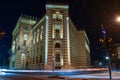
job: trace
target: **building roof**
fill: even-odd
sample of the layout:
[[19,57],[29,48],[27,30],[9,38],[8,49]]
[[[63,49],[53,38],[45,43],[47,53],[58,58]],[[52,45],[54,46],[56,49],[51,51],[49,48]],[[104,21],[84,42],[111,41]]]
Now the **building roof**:
[[55,8],[59,8],[68,9],[69,8],[69,4],[67,3],[59,3],[53,2],[55,3],[51,2],[53,3],[48,2],[46,5],[46,9]]
[[37,22],[36,18],[35,18],[31,16],[26,15],[28,16],[25,15],[21,15],[16,24],[14,29],[12,33],[12,35],[15,33],[19,26],[22,21],[22,23],[26,23],[32,25],[33,25]]

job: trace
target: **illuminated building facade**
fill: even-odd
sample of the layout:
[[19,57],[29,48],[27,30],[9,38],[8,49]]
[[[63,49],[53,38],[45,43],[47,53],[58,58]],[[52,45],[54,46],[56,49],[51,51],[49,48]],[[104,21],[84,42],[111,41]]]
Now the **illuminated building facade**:
[[68,8],[70,7],[66,4],[47,4],[46,7],[46,14],[40,20],[36,20],[30,17],[21,16],[18,21],[14,30],[12,34],[13,35],[12,48],[12,54],[10,58],[10,69],[53,69],[53,67],[56,69],[68,69],[85,68],[90,67],[90,56],[89,41],[85,32],[85,30],[77,30],[69,17],[68,12]]

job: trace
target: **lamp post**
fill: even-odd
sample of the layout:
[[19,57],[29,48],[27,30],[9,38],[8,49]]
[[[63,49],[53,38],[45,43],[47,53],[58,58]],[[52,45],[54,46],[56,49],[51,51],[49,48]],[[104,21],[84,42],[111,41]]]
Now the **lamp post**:
[[[108,61],[109,75],[109,80],[112,80],[112,74],[111,65],[111,61],[109,53],[109,49],[107,48],[109,48],[109,44],[112,40],[112,38],[108,39],[106,31],[103,25],[104,24],[101,25],[102,31],[103,39],[100,39],[100,42],[104,43],[104,48],[106,49],[107,57],[106,58]],[[116,19],[117,22],[120,22],[120,16],[117,16]]]
[[106,56],[106,59],[108,63],[109,75],[109,79],[112,80],[112,75],[111,68],[111,64],[110,57],[108,56]]
[[109,40],[108,40],[106,31],[104,27],[103,28],[103,23],[101,26],[102,30],[102,34],[104,39],[103,38],[104,42],[104,46],[106,50],[107,55],[106,59],[108,60],[108,64],[109,74],[109,80],[112,80],[112,76],[111,67],[111,62],[108,49],[109,45],[108,47],[109,43]]
[[53,55],[52,62],[52,70],[54,73],[55,67],[55,59]]

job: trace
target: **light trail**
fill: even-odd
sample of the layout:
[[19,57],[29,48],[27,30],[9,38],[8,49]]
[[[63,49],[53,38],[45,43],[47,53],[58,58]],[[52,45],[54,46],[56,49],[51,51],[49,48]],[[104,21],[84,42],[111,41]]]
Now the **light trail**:
[[[17,75],[14,73],[19,72],[22,74],[16,74],[18,75],[22,75],[27,74],[23,72],[28,72],[30,76],[31,75],[32,75],[33,72],[37,72],[36,76],[37,75],[41,73],[38,72],[43,72],[43,74],[46,73],[45,76],[49,76],[49,73],[51,75],[55,75],[53,74],[57,72],[58,74],[59,72],[59,75],[64,77],[71,78],[78,78],[91,79],[89,78],[96,79],[109,79],[109,72],[106,71],[105,73],[104,70],[109,70],[105,68],[96,68],[92,69],[88,68],[90,69],[81,69],[67,70],[55,70],[54,72],[51,70],[12,70],[0,69],[1,75]],[[112,79],[119,79],[120,80],[120,72],[118,71],[112,71]],[[88,74],[87,73],[85,74],[81,72],[85,72],[83,71],[89,71],[87,72],[92,71],[93,71],[93,73],[92,72]],[[100,72],[98,71],[103,70],[103,73],[94,73],[94,70],[95,71]],[[73,74],[77,72],[77,73],[81,73],[79,74]],[[66,72],[70,73],[66,75]],[[24,73],[21,73],[22,72]]]
[[[108,70],[108,68],[89,68],[85,69],[75,69],[69,70],[69,69],[55,70],[54,72],[67,72],[80,71],[98,71],[102,70],[100,71],[104,70]],[[52,70],[11,70],[7,69],[9,70],[5,69],[1,69],[1,71],[10,72],[52,72],[54,71]]]
[[[105,73],[100,73],[94,74],[90,74],[76,75],[71,76],[73,75],[68,76],[70,75],[67,75],[67,77],[72,78],[79,78],[90,79],[88,78],[97,79],[109,79],[109,73],[107,72]],[[112,79],[120,79],[120,72],[113,71],[112,74]]]

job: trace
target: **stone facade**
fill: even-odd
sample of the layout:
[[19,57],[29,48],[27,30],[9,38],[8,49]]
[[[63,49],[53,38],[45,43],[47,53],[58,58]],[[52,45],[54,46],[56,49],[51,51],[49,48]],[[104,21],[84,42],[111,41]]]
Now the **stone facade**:
[[90,67],[90,58],[89,41],[86,35],[85,30],[81,30],[79,31],[77,30],[69,17],[68,10],[69,6],[66,4],[46,4],[46,13],[40,20],[29,17],[21,16],[18,21],[12,34],[13,35],[12,48],[12,53],[10,57],[10,69],[53,69],[53,68],[58,69],[66,69],[85,68]]

